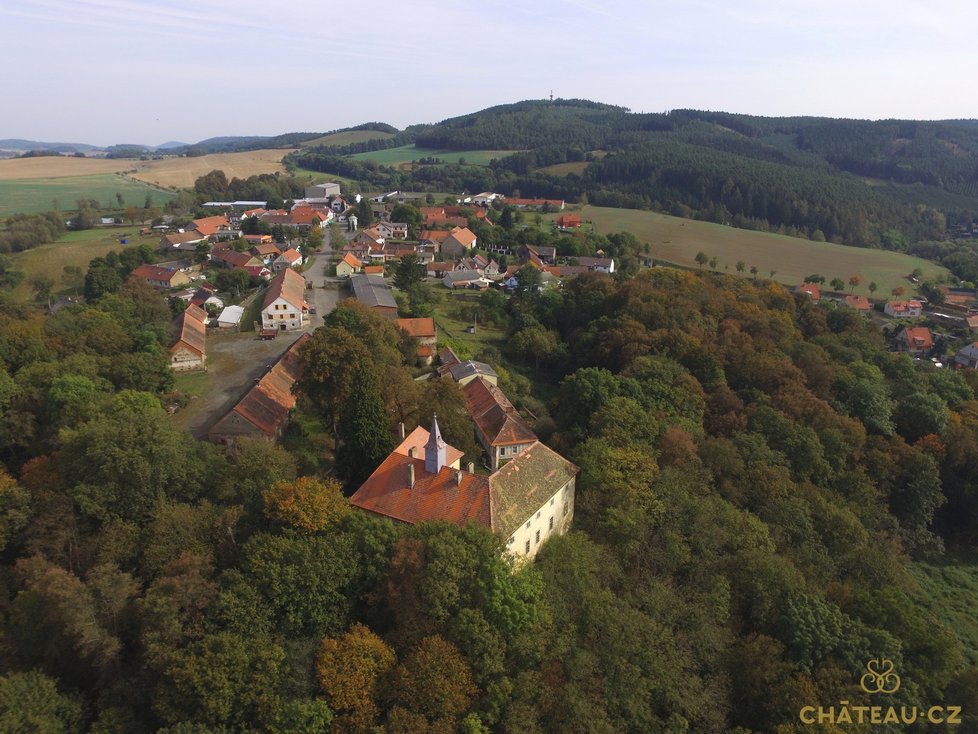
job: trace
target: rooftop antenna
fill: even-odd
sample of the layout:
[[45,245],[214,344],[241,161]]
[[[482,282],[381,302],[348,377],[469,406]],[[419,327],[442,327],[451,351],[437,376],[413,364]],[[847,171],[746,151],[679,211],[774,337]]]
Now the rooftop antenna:
[[553,102],[553,91],[551,88],[550,93],[550,97],[549,97],[551,105]]

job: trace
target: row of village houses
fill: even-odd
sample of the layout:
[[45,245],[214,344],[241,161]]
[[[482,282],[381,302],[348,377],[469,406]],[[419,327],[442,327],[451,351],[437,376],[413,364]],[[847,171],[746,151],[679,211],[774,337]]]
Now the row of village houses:
[[[894,337],[892,343],[894,349],[919,358],[931,356],[938,345],[935,335],[928,327],[916,325],[903,327]],[[956,320],[972,333],[978,333],[978,313],[972,313],[978,305],[974,291],[955,292],[944,288],[948,309],[960,311],[961,315],[956,317],[938,314],[940,318]],[[925,315],[924,301],[912,298],[890,300],[883,304],[883,313],[892,318],[919,318]],[[978,369],[978,342],[972,342],[957,352],[949,364],[957,367]],[[842,303],[864,314],[869,314],[873,309],[873,304],[866,296],[850,294],[841,298]],[[819,302],[823,297],[818,283],[805,283],[796,288],[796,292],[805,293],[814,302]]]

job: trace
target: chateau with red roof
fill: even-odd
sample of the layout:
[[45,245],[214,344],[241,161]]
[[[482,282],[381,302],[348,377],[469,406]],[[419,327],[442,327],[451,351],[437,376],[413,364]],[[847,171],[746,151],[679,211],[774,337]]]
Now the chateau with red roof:
[[462,390],[468,412],[474,424],[476,438],[483,447],[490,459],[490,467],[495,470],[508,460],[514,458],[537,441],[537,437],[519,414],[500,388],[482,376],[479,376],[464,385]]
[[514,555],[532,558],[550,535],[564,533],[569,529],[573,515],[574,487],[578,468],[538,441],[489,477],[476,474],[472,465],[466,471],[460,468],[461,452],[444,442],[435,417],[429,432],[419,427],[390,454],[350,498],[351,505],[368,512],[410,524],[428,521],[446,521],[461,525],[474,521],[507,539],[507,549]]

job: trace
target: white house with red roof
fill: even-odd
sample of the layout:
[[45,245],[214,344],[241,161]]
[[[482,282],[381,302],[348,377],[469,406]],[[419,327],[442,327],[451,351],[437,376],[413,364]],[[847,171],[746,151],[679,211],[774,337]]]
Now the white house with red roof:
[[278,273],[270,282],[262,307],[262,329],[287,330],[294,330],[302,328],[308,307],[304,299],[305,285],[305,278],[300,274],[291,268],[286,268]]
[[911,300],[896,300],[887,302],[884,307],[884,313],[889,316],[894,317],[902,317],[915,318],[921,316],[923,312],[923,308],[922,303],[918,300],[913,299]]

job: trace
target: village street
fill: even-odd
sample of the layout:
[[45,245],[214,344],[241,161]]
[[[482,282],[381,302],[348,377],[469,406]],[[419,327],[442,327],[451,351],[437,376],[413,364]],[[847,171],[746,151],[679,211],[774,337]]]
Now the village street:
[[[207,366],[208,388],[203,394],[195,398],[188,411],[192,416],[187,424],[188,429],[197,439],[204,439],[210,427],[238,402],[299,337],[322,325],[324,316],[331,312],[343,296],[336,283],[324,280],[323,272],[331,254],[327,232],[323,248],[313,255],[313,260],[303,274],[315,287],[306,290],[306,302],[317,312],[308,314],[308,326],[300,330],[285,332],[271,340],[260,340],[255,332],[234,332],[213,328],[207,330]],[[264,298],[264,290],[257,297]]]

